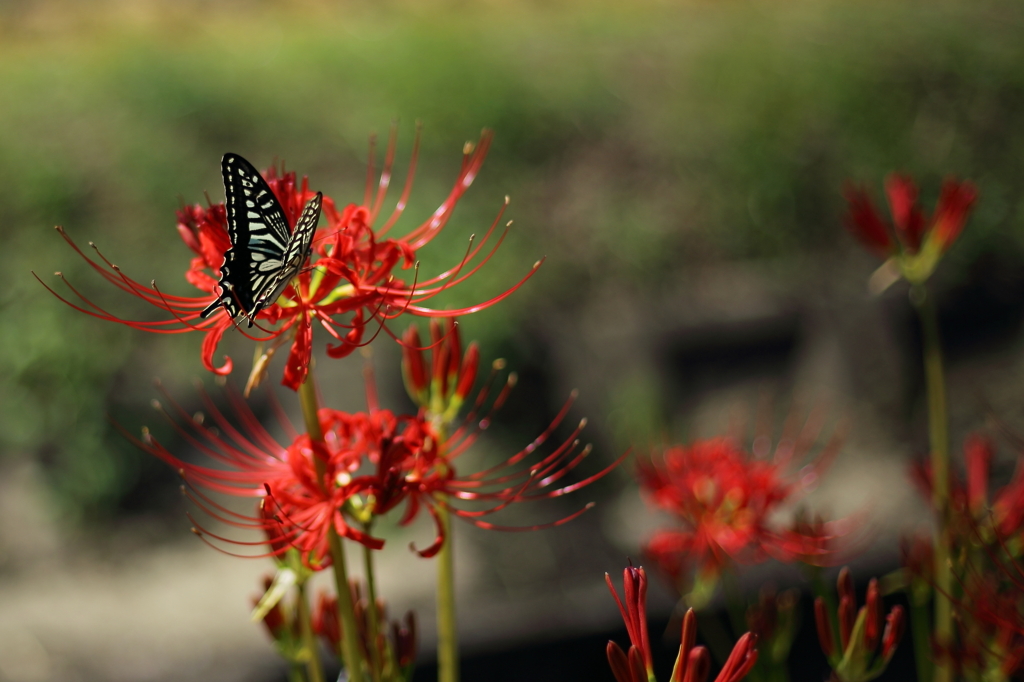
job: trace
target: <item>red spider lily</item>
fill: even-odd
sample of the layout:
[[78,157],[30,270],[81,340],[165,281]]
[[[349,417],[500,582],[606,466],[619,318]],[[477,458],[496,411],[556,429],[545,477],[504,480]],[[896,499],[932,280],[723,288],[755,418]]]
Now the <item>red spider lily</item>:
[[[185,442],[210,461],[210,465],[191,463],[176,457],[145,429],[141,440],[125,433],[136,445],[176,468],[185,481],[184,492],[204,514],[229,527],[263,532],[266,540],[242,541],[216,534],[193,520],[195,534],[217,549],[224,543],[248,547],[268,546],[268,551],[247,557],[281,557],[294,547],[307,567],[317,570],[330,566],[329,533],[331,526],[341,536],[379,548],[380,543],[349,525],[340,510],[355,490],[343,482],[358,467],[362,457],[357,440],[340,438],[341,433],[363,431],[358,419],[326,408],[320,412],[321,427],[332,434],[322,444],[310,440],[307,434],[297,435],[288,420],[281,421],[294,438],[286,447],[272,437],[236,392],[228,393],[236,419],[230,420],[203,391],[203,419],[194,418],[169,399],[167,407],[155,403]],[[237,513],[212,498],[208,492],[258,500],[256,514]]]
[[[410,524],[424,506],[437,522],[438,533],[433,544],[418,553],[427,558],[437,554],[445,539],[437,509],[443,508],[478,527],[501,530],[530,530],[560,525],[577,517],[592,505],[551,523],[519,528],[495,525],[481,519],[514,503],[556,497],[573,492],[604,476],[629,453],[594,475],[569,484],[563,481],[584,459],[592,448],[580,446],[579,436],[585,419],[548,455],[529,461],[536,450],[545,444],[565,418],[576,394],[568,400],[549,427],[524,449],[492,468],[461,476],[455,471],[455,460],[470,447],[505,400],[516,380],[512,374],[482,419],[478,411],[488,402],[489,389],[483,388],[465,422],[444,439],[426,416],[397,416],[372,404],[369,412],[352,414],[322,408],[319,414],[324,440],[322,444],[298,435],[285,418],[282,425],[294,435],[291,445],[283,446],[270,436],[237,393],[229,393],[238,426],[226,417],[204,392],[203,399],[210,425],[196,421],[172,401],[168,418],[187,443],[218,466],[199,465],[178,459],[146,431],[141,440],[128,436],[139,446],[178,469],[188,484],[187,493],[204,513],[229,526],[262,531],[268,539],[261,542],[239,541],[213,533],[194,522],[196,531],[207,543],[230,543],[245,546],[270,545],[269,551],[259,556],[280,556],[295,547],[308,567],[319,569],[330,565],[328,533],[332,525],[338,534],[374,549],[382,548],[384,541],[357,530],[345,518],[351,514],[363,523],[374,514],[383,514],[404,503],[403,524]],[[256,516],[233,512],[201,491],[260,499]],[[471,510],[455,506],[455,500],[475,505]],[[371,382],[367,387],[371,402],[376,394]]]
[[[955,475],[950,475],[950,498],[954,509],[973,518],[971,525],[979,523],[991,524],[998,536],[1005,539],[1020,535],[1024,529],[1024,466],[1018,465],[1010,482],[995,492],[990,501],[989,482],[990,467],[995,454],[995,446],[991,439],[981,434],[975,433],[968,436],[964,443],[965,478],[960,478]],[[912,465],[911,476],[925,495],[931,500],[932,479],[930,463],[921,461]],[[963,530],[969,533],[972,529],[968,527]]]
[[[845,566],[840,572],[837,582],[839,598],[838,612],[833,616],[829,612],[823,597],[818,597],[815,602],[815,619],[820,644],[833,669],[833,677],[840,682],[866,682],[875,678],[883,672],[894,654],[905,628],[905,612],[901,605],[894,606],[886,617],[883,631],[881,598],[877,580],[873,578],[869,583],[865,605],[857,609],[852,576]],[[839,646],[837,647],[834,634],[837,630],[839,635]],[[881,653],[876,657],[876,650],[881,641]]]
[[[318,229],[310,262],[275,301],[257,314],[260,337],[238,329],[250,339],[271,343],[252,374],[257,382],[267,362],[283,344],[291,342],[282,383],[295,390],[305,378],[311,355],[313,324],[318,323],[334,341],[327,346],[327,354],[338,359],[370,341],[365,339],[367,326],[386,331],[386,322],[404,312],[427,317],[474,313],[503,299],[524,283],[539,268],[539,261],[524,278],[500,295],[464,309],[441,312],[424,306],[425,301],[472,276],[492,257],[508,230],[493,238],[502,218],[504,205],[481,240],[471,244],[463,258],[453,267],[431,279],[419,280],[417,271],[410,282],[396,276],[395,268],[412,269],[418,250],[428,244],[447,223],[458,201],[477,176],[490,144],[491,132],[485,131],[476,145],[466,144],[461,170],[447,198],[427,220],[401,238],[385,238],[406,207],[417,159],[418,135],[413,151],[409,172],[396,208],[384,220],[381,211],[392,174],[397,137],[393,129],[375,190],[372,143],[366,193],[362,205],[351,204],[339,212],[331,197],[323,196],[323,212],[327,225]],[[234,366],[229,356],[218,367],[213,358],[223,334],[235,324],[222,307],[205,319],[199,315],[218,295],[218,271],[230,244],[224,204],[184,207],[178,214],[178,233],[195,255],[185,277],[204,294],[197,297],[174,296],[130,278],[96,250],[94,258],[85,253],[58,227],[63,237],[97,273],[113,285],[171,315],[166,319],[154,321],[126,320],[98,306],[65,281],[72,294],[67,298],[46,287],[74,308],[98,318],[157,333],[203,332],[202,361],[209,371],[225,376]],[[292,229],[307,200],[314,196],[305,178],[298,184],[295,172],[280,173],[272,166],[264,176],[281,205]]]
[[[409,524],[424,506],[435,520],[437,532],[434,542],[424,550],[416,550],[422,557],[433,557],[441,548],[446,538],[438,510],[443,507],[455,516],[481,528],[510,531],[525,531],[561,525],[577,517],[593,505],[589,504],[576,512],[550,523],[525,527],[500,526],[481,519],[516,503],[558,497],[582,488],[607,474],[627,456],[628,452],[597,473],[573,483],[563,481],[590,454],[591,446],[580,447],[579,436],[587,421],[582,419],[570,434],[548,454],[530,462],[530,457],[549,439],[564,420],[575,398],[575,392],[566,402],[551,424],[525,448],[494,467],[461,476],[456,471],[458,457],[471,447],[481,432],[489,426],[493,413],[501,407],[516,380],[512,373],[491,405],[487,415],[480,418],[480,411],[488,401],[489,387],[479,391],[472,410],[450,434],[423,410],[417,416],[397,416],[371,405],[372,422],[380,428],[371,436],[377,440],[366,451],[374,473],[357,476],[351,482],[352,489],[364,495],[369,513],[382,515],[404,503],[405,507],[400,524]],[[456,501],[471,504],[472,508],[457,506]]]
[[843,192],[850,206],[846,222],[851,232],[871,251],[884,258],[895,255],[901,246],[906,254],[917,254],[927,242],[931,242],[935,250],[940,253],[949,248],[959,235],[977,195],[976,187],[971,183],[947,179],[943,184],[935,211],[930,220],[926,220],[917,202],[919,190],[909,177],[893,173],[887,179],[885,185],[894,227],[890,228],[879,215],[865,188],[849,184]]
[[796,439],[783,436],[772,459],[754,457],[743,450],[733,440],[725,438],[698,441],[689,446],[673,446],[638,464],[638,477],[642,488],[654,505],[672,514],[683,523],[683,529],[661,530],[646,545],[645,552],[670,576],[679,582],[687,568],[695,565],[701,578],[712,580],[732,562],[759,562],[771,556],[784,561],[798,560],[818,565],[834,562],[837,551],[834,543],[841,533],[843,524],[798,522],[790,529],[775,529],[769,520],[778,509],[794,500],[828,463],[839,449],[840,437],[835,434],[815,462],[804,467],[799,479],[786,475],[787,465],[805,456],[816,439],[814,420],[807,420],[814,438],[808,439],[806,432]]
[[[605,573],[605,580],[617,604],[627,628],[631,643],[627,655],[615,641],[608,641],[606,654],[616,682],[656,682],[646,619],[646,574],[643,568],[627,567],[623,574],[623,599],[619,597],[609,575]],[[710,670],[710,657],[705,647],[696,645],[696,617],[693,609],[689,609],[683,619],[681,642],[670,680],[674,682],[705,682]],[[754,647],[758,637],[748,631],[738,640],[715,682],[739,682],[751,671],[757,661],[758,651]]]

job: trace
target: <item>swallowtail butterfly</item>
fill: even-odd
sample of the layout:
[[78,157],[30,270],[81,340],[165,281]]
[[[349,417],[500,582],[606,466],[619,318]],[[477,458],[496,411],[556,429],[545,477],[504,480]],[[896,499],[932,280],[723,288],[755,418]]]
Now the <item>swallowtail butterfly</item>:
[[305,206],[294,229],[290,232],[284,211],[272,191],[256,169],[238,154],[228,153],[222,157],[221,168],[225,188],[228,231],[231,243],[220,270],[220,296],[200,314],[204,319],[222,305],[233,319],[243,312],[250,328],[259,311],[274,302],[303,265],[310,254],[312,240],[321,212],[322,194],[318,192]]

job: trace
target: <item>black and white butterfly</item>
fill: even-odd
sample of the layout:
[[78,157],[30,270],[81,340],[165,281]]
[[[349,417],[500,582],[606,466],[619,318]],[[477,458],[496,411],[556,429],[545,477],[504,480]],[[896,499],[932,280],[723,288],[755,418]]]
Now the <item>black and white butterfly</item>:
[[227,153],[222,157],[221,168],[225,188],[228,231],[231,243],[220,270],[220,296],[200,314],[204,319],[222,305],[232,319],[244,313],[250,326],[261,309],[273,303],[304,264],[311,251],[312,240],[321,212],[322,194],[318,192],[305,206],[294,229],[290,232],[284,211],[272,191],[252,164],[237,154]]

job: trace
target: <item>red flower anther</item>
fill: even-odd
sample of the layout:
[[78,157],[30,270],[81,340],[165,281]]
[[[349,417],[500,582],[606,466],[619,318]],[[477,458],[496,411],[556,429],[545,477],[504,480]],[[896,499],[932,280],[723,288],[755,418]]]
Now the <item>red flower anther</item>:
[[[397,137],[393,129],[380,178],[374,189],[372,148],[366,195],[362,205],[351,204],[339,212],[333,199],[324,195],[322,214],[327,223],[316,231],[312,256],[275,303],[271,302],[256,315],[257,334],[238,329],[250,339],[268,343],[263,361],[254,368],[254,377],[262,376],[267,361],[282,345],[289,344],[283,383],[294,390],[304,381],[312,351],[313,327],[318,326],[330,336],[327,354],[339,358],[366,344],[382,330],[390,334],[386,323],[404,312],[429,318],[468,314],[490,306],[511,294],[536,271],[539,261],[522,280],[500,295],[464,309],[441,312],[424,306],[429,299],[475,274],[490,259],[505,237],[499,228],[504,205],[482,239],[471,245],[455,266],[430,279],[422,279],[416,270],[403,280],[397,271],[413,269],[417,251],[428,244],[447,223],[457,202],[478,174],[490,144],[492,133],[485,131],[477,145],[467,145],[461,170],[447,198],[430,218],[399,239],[385,237],[406,207],[418,151],[418,135],[414,146],[408,179],[394,211],[377,226],[390,181]],[[227,356],[218,366],[214,355],[225,332],[236,324],[221,307],[204,320],[199,314],[219,296],[219,268],[230,245],[224,204],[186,206],[178,212],[177,231],[194,256],[184,277],[203,294],[197,297],[177,296],[130,278],[97,251],[90,257],[58,228],[67,241],[105,281],[165,313],[166,318],[153,321],[125,319],[100,307],[65,281],[71,293],[66,297],[43,285],[69,305],[94,317],[123,324],[140,330],[161,333],[203,332],[202,361],[209,371],[224,375],[232,372],[233,364]],[[304,178],[298,183],[295,172],[279,172],[273,166],[264,175],[293,229],[304,204],[315,195]]]

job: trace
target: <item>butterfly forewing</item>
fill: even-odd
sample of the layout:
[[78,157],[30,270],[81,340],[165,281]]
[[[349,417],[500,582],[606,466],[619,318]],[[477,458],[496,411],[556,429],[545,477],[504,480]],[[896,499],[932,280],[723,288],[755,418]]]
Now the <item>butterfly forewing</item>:
[[202,312],[204,318],[222,305],[233,319],[244,312],[250,327],[259,310],[274,301],[305,261],[320,214],[321,198],[320,193],[306,205],[294,232],[290,233],[284,212],[272,191],[255,168],[240,155],[229,153],[222,158],[222,175],[225,187],[228,229],[231,246],[221,267],[220,297]]

